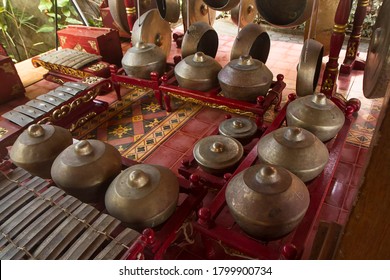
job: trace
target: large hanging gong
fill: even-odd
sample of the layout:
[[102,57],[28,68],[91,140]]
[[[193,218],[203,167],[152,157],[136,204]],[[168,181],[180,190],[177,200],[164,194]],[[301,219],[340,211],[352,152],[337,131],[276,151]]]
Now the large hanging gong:
[[390,9],[390,1],[384,1],[379,11],[377,19],[373,29],[373,33],[371,39],[368,50],[365,68],[363,80],[363,92],[365,97],[370,98],[377,98],[384,97],[390,80],[390,15],[389,17]]
[[315,40],[311,39],[307,39],[304,43],[297,68],[296,92],[298,96],[312,95],[316,89],[321,69],[324,48],[322,44]]
[[161,48],[166,56],[168,57],[171,49],[172,33],[169,23],[161,18],[159,11],[156,9],[152,9],[143,14],[140,18],[136,20],[133,27],[132,38],[132,43],[134,46],[137,42],[152,43],[156,45]]
[[[255,0],[242,0],[238,5],[231,10],[231,18],[234,23],[238,26],[242,28],[243,27],[250,23],[254,23],[253,22],[257,14],[257,10],[255,2]],[[241,10],[241,18],[239,21],[240,13],[240,8]],[[239,24],[240,21],[240,26]]]
[[258,24],[253,23],[249,23],[239,32],[234,42],[231,52],[230,60],[236,59],[242,56],[249,55],[253,58],[257,59],[264,63],[266,63],[269,53],[271,44],[269,36],[265,29]]
[[128,26],[126,10],[123,0],[108,0],[109,9],[112,17],[115,23],[124,31],[128,33],[130,33],[129,24]]
[[335,14],[340,0],[317,0],[317,4],[311,17],[305,24],[305,30],[304,39],[314,39],[322,44],[324,48],[323,56],[328,56],[330,49],[330,43],[334,24],[334,20]]
[[[191,25],[196,22],[205,22],[212,26],[215,20],[216,16],[216,11],[208,7],[203,1],[204,0],[182,0],[182,16],[183,20],[184,30],[187,30],[187,24],[188,20],[187,17],[187,13],[189,13],[189,25]],[[188,8],[187,7],[187,2],[189,3]]]
[[215,58],[217,51],[219,42],[217,33],[211,26],[204,22],[196,22],[190,26],[185,33],[183,39],[181,48],[182,54],[182,58],[184,58],[199,51],[214,58]]
[[222,11],[228,11],[230,10],[239,4],[240,0],[203,0],[204,2],[205,3],[213,9],[215,10]]
[[273,25],[280,27],[292,27],[297,26],[305,22],[311,16],[313,5],[314,0],[277,0],[279,1],[271,0],[256,0],[257,9],[262,17],[268,22]]
[[[109,9],[115,23],[124,31],[130,34],[131,31],[128,24],[127,15],[129,13],[136,13],[138,14],[136,10],[132,11],[131,9],[125,7],[125,5],[124,0],[108,0]],[[138,0],[139,2],[140,15],[141,15],[150,9],[155,8],[156,4],[154,0]],[[135,9],[137,9],[137,0],[133,2],[136,4],[135,5]]]
[[161,17],[165,20],[169,22],[175,23],[178,21],[180,14],[180,5],[179,0],[156,0],[158,10],[159,10]]

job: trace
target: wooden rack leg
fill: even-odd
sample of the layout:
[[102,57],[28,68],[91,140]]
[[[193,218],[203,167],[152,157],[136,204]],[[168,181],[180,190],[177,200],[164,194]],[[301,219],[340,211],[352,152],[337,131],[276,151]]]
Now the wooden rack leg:
[[348,42],[346,56],[343,63],[340,68],[340,73],[349,75],[351,73],[352,69],[357,70],[364,70],[365,62],[358,57],[358,50],[360,42],[361,37],[361,33],[364,19],[367,13],[367,8],[369,4],[369,0],[358,0],[357,6],[354,17],[353,30]]
[[345,36],[345,32],[351,8],[351,0],[340,0],[339,4],[336,11],[335,20],[335,24],[333,28],[333,32],[331,37],[330,48],[329,60],[326,65],[322,80],[321,90],[326,96],[331,97],[336,89],[336,83],[338,76],[338,67],[339,65],[338,60],[339,56]]

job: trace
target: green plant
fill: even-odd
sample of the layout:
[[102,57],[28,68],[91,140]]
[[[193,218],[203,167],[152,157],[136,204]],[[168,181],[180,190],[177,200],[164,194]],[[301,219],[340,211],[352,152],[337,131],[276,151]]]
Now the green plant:
[[25,11],[25,7],[21,10],[13,7],[10,0],[2,0],[0,3],[0,41],[3,45],[7,51],[14,60],[19,61],[30,57],[30,53],[29,46],[27,46],[24,37],[24,30],[29,32],[38,30],[34,22],[36,18],[32,15],[30,15]]
[[[378,15],[378,11],[380,7],[382,4],[383,0],[370,0],[369,6],[368,7],[366,16],[364,19],[361,34],[362,37],[371,37],[372,31]],[[347,33],[351,33],[352,31],[353,24],[355,11],[356,11],[357,4],[358,0],[354,0],[353,2],[351,11],[348,23],[347,32]]]
[[[83,24],[79,19],[78,21],[78,16],[77,12],[69,0],[57,0],[57,20],[58,28],[61,29],[65,27],[69,24]],[[40,27],[36,32],[53,32],[55,29],[55,11],[54,0],[40,0],[39,4],[38,9],[45,14],[48,18],[48,22]]]

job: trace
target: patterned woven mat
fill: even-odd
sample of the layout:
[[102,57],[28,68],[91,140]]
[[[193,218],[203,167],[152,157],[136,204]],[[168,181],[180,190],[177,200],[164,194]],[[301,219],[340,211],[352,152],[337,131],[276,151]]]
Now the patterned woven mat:
[[202,106],[189,103],[185,103],[177,101],[174,105],[177,109],[170,113],[162,110],[155,99],[153,91],[144,89],[136,88],[123,97],[123,101],[117,101],[112,104],[107,112],[96,117],[84,126],[74,131],[73,137],[77,139],[98,139],[112,145],[118,149],[122,155],[133,160],[141,161],[151,154],[153,150],[200,110]]

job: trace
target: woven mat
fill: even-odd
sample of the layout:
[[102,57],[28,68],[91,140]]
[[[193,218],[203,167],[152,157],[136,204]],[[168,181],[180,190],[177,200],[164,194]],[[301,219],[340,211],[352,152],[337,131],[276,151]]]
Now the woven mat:
[[107,112],[96,117],[84,126],[74,131],[73,136],[77,139],[97,139],[109,143],[118,149],[122,155],[133,160],[141,161],[151,154],[154,149],[168,138],[173,133],[202,108],[198,105],[178,101],[173,105],[178,108],[170,113],[162,110],[155,99],[153,91],[137,88],[123,97],[123,101],[118,101],[112,104]]

